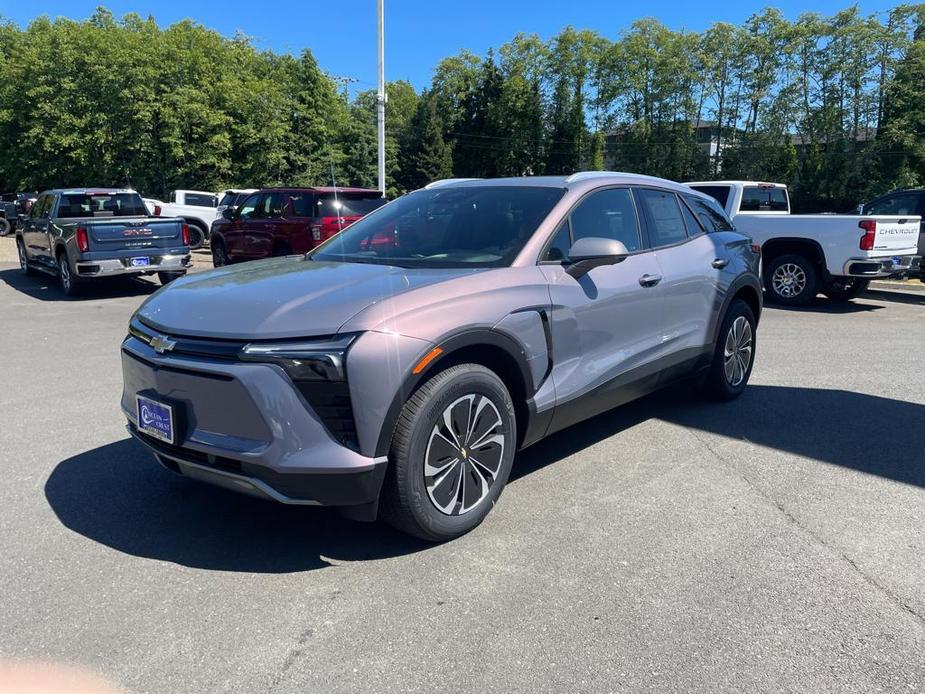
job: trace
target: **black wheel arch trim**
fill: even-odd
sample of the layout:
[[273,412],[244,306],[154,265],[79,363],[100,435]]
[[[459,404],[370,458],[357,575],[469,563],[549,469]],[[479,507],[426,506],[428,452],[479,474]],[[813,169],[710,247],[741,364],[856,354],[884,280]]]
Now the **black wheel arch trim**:
[[828,275],[826,256],[823,247],[817,240],[797,237],[775,237],[762,244],[762,259],[764,262],[765,253],[764,249],[768,246],[773,247],[777,245],[787,244],[808,245],[814,247],[818,253],[818,261],[824,274]]
[[444,350],[417,375],[410,371],[406,374],[402,384],[393,398],[381,427],[374,454],[377,458],[388,454],[394,429],[403,408],[408,399],[419,387],[447,364],[450,357],[466,348],[481,346],[489,346],[503,350],[517,367],[525,392],[524,410],[527,414],[528,422],[518,423],[518,430],[522,432],[530,430],[530,421],[536,417],[532,399],[540,384],[534,383],[525,354],[525,349],[512,337],[507,334],[488,327],[482,327],[462,330],[451,334],[431,344],[418,356],[422,358],[436,346]]
[[755,316],[756,325],[760,320],[760,316],[762,308],[762,285],[760,281],[756,276],[750,275],[744,275],[737,278],[733,281],[725,295],[720,311],[714,314],[713,323],[711,327],[711,331],[713,338],[712,343],[715,345],[719,336],[718,332],[733,300],[737,297],[740,291],[745,288],[750,288],[755,292],[758,302],[758,312]]

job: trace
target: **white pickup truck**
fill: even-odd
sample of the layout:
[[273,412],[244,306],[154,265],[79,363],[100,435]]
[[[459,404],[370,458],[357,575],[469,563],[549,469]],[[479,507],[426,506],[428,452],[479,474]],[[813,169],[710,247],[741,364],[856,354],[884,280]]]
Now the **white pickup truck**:
[[812,302],[819,292],[834,300],[848,300],[863,292],[871,279],[908,271],[920,262],[917,251],[920,218],[916,216],[882,215],[791,215],[788,189],[784,184],[746,181],[687,182],[689,187],[713,197],[722,205],[738,231],[748,235],[761,247],[764,284],[769,299],[785,305],[804,305]]
[[208,238],[212,224],[219,216],[217,209],[218,203],[218,196],[211,192],[188,190],[176,190],[171,192],[169,202],[164,202],[152,199],[145,199],[146,205],[153,216],[180,218],[184,219],[189,226],[190,234],[190,249],[197,249],[202,247]]

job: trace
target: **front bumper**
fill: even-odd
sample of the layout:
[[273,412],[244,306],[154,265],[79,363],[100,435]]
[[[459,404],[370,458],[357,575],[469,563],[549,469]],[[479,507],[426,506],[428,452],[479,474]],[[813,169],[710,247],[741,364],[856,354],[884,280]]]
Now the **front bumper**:
[[[336,441],[289,380],[284,371],[276,365],[201,358],[186,355],[158,354],[149,345],[131,336],[122,345],[123,388],[122,405],[130,433],[150,450],[161,464],[175,472],[228,489],[285,504],[343,506],[357,506],[377,501],[386,470],[386,458],[368,458]],[[177,413],[175,444],[163,443],[136,430],[135,395],[139,393],[171,403]]]
[[140,256],[149,258],[150,265],[136,267],[131,265],[131,259],[127,257],[98,260],[78,260],[75,264],[75,270],[80,277],[104,277],[120,275],[152,273],[153,272],[183,272],[193,265],[189,255],[159,255]]
[[[844,276],[875,278],[873,277],[886,277],[897,273],[908,272],[920,258],[911,254],[904,256],[892,256],[880,258],[851,258],[844,264],[843,271]],[[899,262],[894,262],[895,257]]]

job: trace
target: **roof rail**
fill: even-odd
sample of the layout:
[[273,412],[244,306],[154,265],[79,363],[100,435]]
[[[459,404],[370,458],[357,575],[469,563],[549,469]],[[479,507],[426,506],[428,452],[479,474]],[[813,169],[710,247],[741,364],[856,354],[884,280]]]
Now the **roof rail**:
[[615,176],[625,176],[625,173],[610,171],[581,171],[572,174],[566,178],[566,183],[570,183],[578,181],[600,177]]
[[448,178],[434,181],[424,186],[424,189],[430,189],[442,187],[456,183],[469,181],[482,180],[478,178]]

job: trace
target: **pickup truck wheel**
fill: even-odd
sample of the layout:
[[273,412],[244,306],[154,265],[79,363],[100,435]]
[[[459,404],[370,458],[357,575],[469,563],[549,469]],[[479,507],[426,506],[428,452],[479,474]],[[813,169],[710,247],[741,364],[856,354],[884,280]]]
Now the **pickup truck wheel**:
[[703,384],[704,393],[715,400],[731,400],[737,398],[746,387],[753,367],[756,343],[756,321],[752,309],[745,301],[735,300],[728,308],[719,331],[712,362]]
[[817,273],[812,261],[804,256],[796,254],[788,254],[776,258],[769,263],[765,275],[765,286],[769,300],[782,305],[793,306],[806,306],[814,300],[818,292],[818,284]]
[[162,285],[166,285],[178,278],[182,277],[187,273],[180,271],[182,272],[159,272],[157,273],[159,281]]
[[202,228],[196,224],[192,223],[188,223],[190,238],[190,242],[189,246],[191,250],[197,250],[203,247],[206,235]]
[[16,243],[17,247],[17,254],[19,259],[20,267],[24,275],[29,276],[34,276],[36,272],[29,263],[26,253],[24,243],[21,239],[17,239]]
[[857,297],[864,293],[868,288],[870,283],[870,279],[850,278],[845,278],[837,281],[833,281],[823,289],[822,293],[828,298],[833,301],[842,302],[848,301]]
[[474,364],[465,364],[452,367],[436,375],[415,392],[404,406],[393,435],[381,508],[383,518],[397,529],[429,541],[446,541],[462,535],[479,525],[497,501],[507,481],[515,454],[516,436],[514,406],[504,383],[490,369]]
[[59,279],[63,293],[69,297],[74,297],[79,293],[80,287],[80,282],[79,278],[75,277],[70,267],[66,253],[62,251],[58,255],[58,269]]
[[6,236],[12,231],[12,226],[9,220],[4,217],[0,217],[0,236]]

